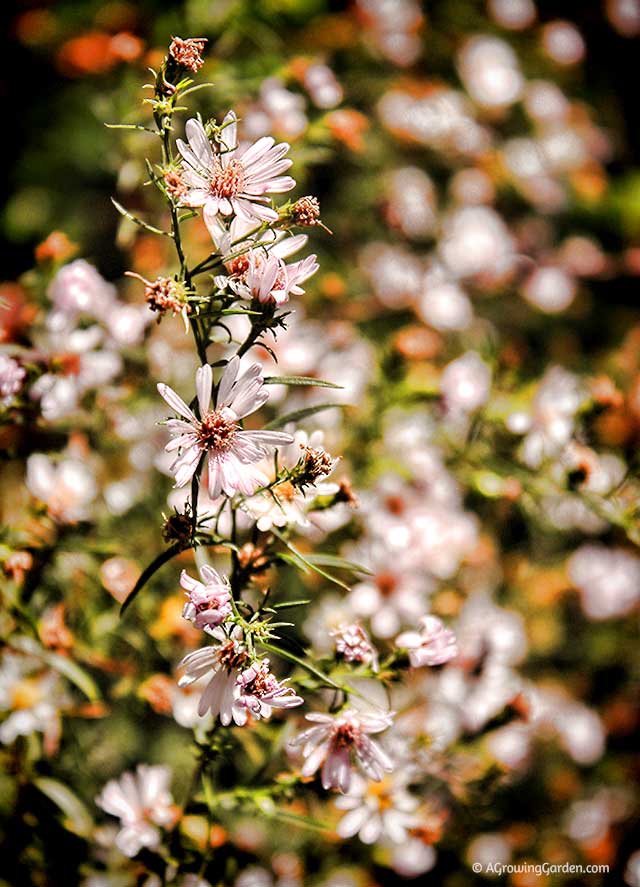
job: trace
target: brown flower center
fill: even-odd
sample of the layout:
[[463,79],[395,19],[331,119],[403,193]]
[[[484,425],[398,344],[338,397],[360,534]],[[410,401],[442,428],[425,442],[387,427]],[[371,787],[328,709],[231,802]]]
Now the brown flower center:
[[223,167],[217,158],[215,159],[211,173],[210,189],[213,195],[220,198],[227,198],[234,197],[243,190],[245,177],[242,163],[236,160],[231,160],[227,165]]
[[248,654],[243,648],[238,648],[234,640],[230,640],[220,647],[218,654],[218,658],[220,665],[229,671],[233,669],[241,669],[249,659]]
[[334,742],[336,747],[342,748],[352,746],[357,741],[359,732],[358,728],[353,723],[345,723],[338,726],[335,733]]
[[383,597],[387,597],[393,594],[397,586],[397,581],[394,575],[390,573],[381,573],[375,579],[375,583]]
[[223,415],[221,411],[213,411],[206,414],[201,420],[198,435],[201,444],[206,448],[223,452],[229,449],[239,428],[237,424]]

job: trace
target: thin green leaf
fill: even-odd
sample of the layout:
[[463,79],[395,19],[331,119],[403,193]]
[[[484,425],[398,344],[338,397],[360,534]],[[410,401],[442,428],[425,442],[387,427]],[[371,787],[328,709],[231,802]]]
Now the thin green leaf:
[[184,548],[182,544],[178,542],[171,546],[155,558],[146,568],[141,574],[132,590],[122,604],[120,611],[122,617],[130,605],[138,594],[158,569],[182,551]]
[[276,553],[276,558],[295,567],[305,574],[308,574],[310,571],[300,559],[298,558],[283,552]]
[[311,599],[303,599],[294,601],[275,604],[273,607],[274,610],[280,610],[292,608],[306,605],[311,603]]
[[193,86],[188,88],[181,92],[181,99],[193,92],[206,88],[215,87],[215,83],[205,82]]
[[289,386],[311,386],[335,389],[341,389],[344,387],[325,380],[302,376],[268,376],[263,379],[264,384],[279,384]]
[[89,674],[71,659],[48,651],[43,651],[40,655],[43,660],[52,668],[62,674],[72,683],[81,690],[90,701],[94,701],[100,698],[100,693],[98,688]]
[[372,571],[365,567],[357,563],[345,559],[338,556],[326,553],[308,554],[308,561],[315,565],[333,567],[333,568],[347,570],[354,573],[359,573],[365,575],[373,575]]
[[302,828],[310,829],[314,831],[329,832],[330,830],[329,826],[315,819],[276,808],[267,814],[269,817],[282,820]]
[[338,684],[325,674],[308,663],[288,651],[277,646],[264,641],[259,641],[260,646],[269,652],[273,653],[297,665],[320,680],[326,685],[332,688],[345,692],[350,692],[349,687]]
[[89,838],[93,830],[93,820],[86,806],[65,784],[50,778],[40,777],[33,780],[34,785],[61,810],[65,817],[64,824],[68,830],[84,838]]
[[[228,308],[230,309],[224,309],[218,312],[221,316],[243,315],[252,316],[260,316],[261,312],[254,311],[247,309],[239,308],[241,309]],[[266,382],[266,378],[264,381]]]
[[149,133],[154,135],[158,135],[156,131],[141,125],[135,124],[114,124],[104,123],[105,127],[111,129],[132,130],[137,131],[141,131]]
[[273,526],[271,532],[285,544],[289,551],[307,567],[332,583],[337,585],[347,591],[351,590],[349,586],[334,576],[321,569],[305,556],[291,543]]
[[297,422],[310,416],[331,408],[344,408],[345,404],[337,403],[326,403],[300,409],[276,418],[264,426],[267,429],[273,429],[280,428],[291,422]]
[[152,233],[172,238],[173,234],[170,232],[163,231],[145,222],[132,214],[121,205],[113,198],[111,198],[112,203],[121,215],[144,229]]

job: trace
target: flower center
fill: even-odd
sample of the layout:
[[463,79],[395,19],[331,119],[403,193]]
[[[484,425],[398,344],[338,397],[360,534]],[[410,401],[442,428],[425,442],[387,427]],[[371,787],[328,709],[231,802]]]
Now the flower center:
[[229,671],[233,669],[241,669],[245,664],[249,658],[247,652],[236,644],[234,640],[230,640],[221,646],[218,652],[218,658],[220,665]]
[[244,694],[261,697],[272,691],[274,688],[274,679],[270,672],[266,671],[260,671],[252,681],[244,687]]
[[335,746],[341,748],[352,746],[357,741],[359,734],[359,729],[355,724],[348,722],[339,725],[336,730],[334,738]]
[[289,503],[295,501],[296,491],[291,482],[286,481],[280,484],[279,484],[275,491],[276,496],[280,502]]
[[242,163],[236,160],[232,160],[224,167],[220,164],[219,160],[215,158],[211,174],[210,189],[214,196],[221,198],[227,198],[234,197],[243,190],[245,177]]
[[375,583],[383,597],[388,597],[392,595],[396,589],[397,585],[397,581],[394,575],[390,573],[381,573],[375,579]]
[[198,435],[199,441],[205,448],[223,452],[229,449],[239,428],[237,424],[228,418],[220,411],[213,411],[206,414],[201,420]]

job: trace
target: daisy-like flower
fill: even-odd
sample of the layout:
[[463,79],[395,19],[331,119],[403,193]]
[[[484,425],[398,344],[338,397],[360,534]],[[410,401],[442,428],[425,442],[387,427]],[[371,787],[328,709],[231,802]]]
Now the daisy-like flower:
[[264,533],[274,527],[283,527],[291,525],[306,527],[310,524],[306,513],[308,504],[307,498],[288,481],[285,481],[276,485],[267,493],[260,494],[252,498],[245,503],[246,510],[256,521],[257,528]]
[[355,774],[349,793],[336,799],[336,807],[347,812],[338,825],[337,832],[343,838],[350,838],[357,834],[363,843],[372,844],[382,839],[387,839],[394,843],[403,844],[408,840],[408,831],[420,825],[416,812],[420,802],[408,792],[402,778],[386,777],[378,784],[367,783],[359,774]]
[[201,718],[210,710],[215,718],[219,716],[222,724],[228,727],[233,717],[233,709],[237,681],[241,673],[249,666],[250,656],[243,643],[244,637],[241,629],[236,625],[229,635],[225,633],[222,627],[218,626],[209,631],[218,643],[197,650],[187,655],[179,665],[185,671],[179,682],[180,687],[188,686],[206,675],[211,675],[199,701],[198,714]]
[[203,582],[199,581],[190,576],[184,569],[181,574],[180,585],[185,590],[188,599],[183,608],[183,617],[199,628],[208,632],[213,628],[221,624],[232,612],[230,587],[227,579],[222,577],[209,565],[205,565],[200,568],[200,572]]
[[260,247],[253,249],[250,234],[253,224],[240,217],[235,217],[227,228],[218,217],[208,227],[215,245],[225,258],[225,266],[229,276],[219,275],[215,280],[217,286],[223,288],[228,284],[235,293],[244,299],[254,299],[262,303],[274,303],[278,305],[286,303],[291,295],[301,295],[305,292],[301,285],[319,269],[316,254],[287,265],[285,260],[299,251],[309,241],[306,235],[287,236],[284,232],[265,232],[261,237]]
[[[248,253],[248,268],[237,280],[231,280],[232,289],[241,297],[258,301],[263,304],[271,303],[282,305],[289,301],[290,296],[305,294],[301,284],[315,274],[319,267],[315,253],[300,261],[287,265],[280,256],[273,253],[264,254],[256,249]],[[287,246],[287,241],[281,241],[273,249],[283,248]]]
[[254,662],[238,676],[236,684],[236,697],[233,707],[233,719],[238,726],[245,726],[250,714],[257,720],[270,718],[273,708],[287,709],[303,704],[304,699],[296,695],[293,689],[281,682],[271,673],[268,659],[264,658],[258,662]]
[[53,519],[60,523],[72,523],[89,519],[91,511],[91,506],[97,494],[97,486],[94,475],[86,463],[76,458],[67,457],[55,463],[42,453],[32,453],[27,461],[26,486],[33,496],[45,502],[49,513]]
[[445,627],[440,619],[432,615],[427,615],[420,620],[421,627],[419,632],[404,632],[396,638],[396,645],[408,650],[410,663],[413,667],[432,666],[441,665],[455,658],[458,654],[457,640],[453,631]]
[[392,761],[378,743],[371,739],[369,734],[376,734],[388,728],[392,722],[391,714],[380,712],[364,712],[353,709],[347,709],[334,716],[316,712],[306,715],[306,719],[317,724],[300,734],[291,744],[295,746],[302,745],[302,753],[305,760],[301,771],[303,776],[311,776],[321,767],[321,779],[324,790],[335,788],[346,794],[350,789],[352,774],[351,754],[369,779],[379,782],[385,773],[393,770]]
[[245,149],[238,149],[236,116],[231,110],[224,119],[220,146],[213,147],[201,122],[195,118],[188,120],[185,127],[187,142],[177,139],[177,147],[183,159],[182,178],[190,190],[180,198],[183,206],[202,207],[205,224],[209,227],[218,214],[225,216],[233,215],[258,222],[277,220],[277,212],[265,205],[269,199],[268,195],[288,192],[295,186],[295,179],[282,175],[291,165],[292,161],[284,156],[290,150],[287,142],[276,145],[272,137],[263,137]]
[[108,813],[119,818],[121,823],[121,828],[116,837],[115,843],[119,850],[128,857],[133,857],[144,847],[157,847],[160,842],[160,834],[157,826],[171,825],[175,818],[172,798],[168,788],[171,775],[169,768],[162,766],[150,766],[139,764],[135,774],[127,771],[117,780],[110,780],[96,799],[96,804]]
[[189,483],[197,469],[203,454],[207,457],[209,495],[213,500],[223,493],[231,497],[238,491],[249,496],[268,482],[267,476],[255,465],[275,447],[291,443],[291,435],[281,432],[264,430],[246,431],[241,429],[239,421],[261,407],[269,398],[264,388],[260,365],[252,364],[240,375],[240,360],[235,356],[226,366],[216,392],[215,407],[211,409],[213,380],[211,367],[205,364],[196,371],[196,387],[200,419],[171,388],[162,383],[157,386],[160,395],[183,418],[170,420],[167,424],[173,438],[165,448],[167,452],[178,451],[178,456],[171,467],[177,487],[182,487]]

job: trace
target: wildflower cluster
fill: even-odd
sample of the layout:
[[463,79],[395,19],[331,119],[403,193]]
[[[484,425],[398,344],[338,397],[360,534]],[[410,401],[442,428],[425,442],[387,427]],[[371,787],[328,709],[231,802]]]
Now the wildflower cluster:
[[[637,728],[635,621],[640,601],[637,441],[640,424],[640,333],[632,294],[639,268],[634,178],[621,176],[619,95],[587,105],[594,78],[581,64],[593,36],[528,0],[423,4],[415,0],[356,0],[338,12],[329,1],[264,4],[188,2],[188,19],[203,37],[184,38],[177,5],[164,49],[152,45],[168,14],[146,22],[130,3],[97,7],[91,32],[73,35],[70,12],[35,8],[17,16],[14,31],[26,48],[55,58],[64,96],[36,147],[80,126],[79,105],[110,122],[80,136],[64,160],[48,150],[47,183],[12,198],[5,218],[17,241],[42,227],[35,268],[0,289],[0,467],[3,489],[0,536],[0,749],[7,883],[78,883],[85,887],[352,887],[424,878],[452,887],[475,874],[542,865],[549,859],[611,866],[611,883],[640,884],[632,731]],[[603,32],[640,33],[632,2],[602,5]],[[132,102],[151,65],[143,106]],[[53,219],[83,241],[83,257]]]

